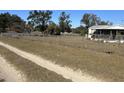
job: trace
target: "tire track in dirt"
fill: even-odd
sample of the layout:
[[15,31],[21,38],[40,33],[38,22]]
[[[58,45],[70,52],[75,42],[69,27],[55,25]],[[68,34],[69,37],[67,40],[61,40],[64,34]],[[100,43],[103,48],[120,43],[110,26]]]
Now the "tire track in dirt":
[[2,42],[0,42],[0,45],[6,48],[20,56],[31,61],[32,62],[36,63],[37,65],[41,65],[40,66],[45,68],[58,74],[63,76],[64,78],[69,79],[75,82],[82,82],[80,81],[85,82],[90,82],[88,81],[92,82],[90,81],[95,82],[102,81],[104,80],[97,79],[97,78],[90,75],[86,73],[81,71],[81,70],[74,71],[74,70],[68,67],[63,67],[50,61],[44,59],[38,56],[24,51],[14,47],[10,45],[6,44]]
[[3,79],[8,82],[21,82],[26,81],[26,77],[22,76],[20,72],[15,69],[11,64],[8,64],[10,63],[6,60],[0,55],[0,71],[1,71],[0,75],[1,79]]

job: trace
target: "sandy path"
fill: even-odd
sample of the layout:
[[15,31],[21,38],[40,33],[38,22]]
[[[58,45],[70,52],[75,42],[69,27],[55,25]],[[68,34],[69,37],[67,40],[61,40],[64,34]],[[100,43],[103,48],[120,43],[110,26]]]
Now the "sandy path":
[[8,60],[5,60],[0,54],[0,78],[3,79],[8,82],[21,82],[26,80],[26,78],[20,74],[20,72],[16,70],[13,66],[9,64],[10,63],[6,61]]
[[79,70],[75,71],[72,69],[67,67],[63,67],[59,65],[44,59],[40,57],[30,53],[23,51],[12,46],[4,43],[2,42],[0,42],[0,45],[6,48],[20,56],[33,62],[40,66],[45,68],[49,70],[57,73],[58,74],[63,76],[64,78],[69,79],[75,82],[86,81],[102,81],[104,80],[97,79],[97,78],[87,74],[88,73],[82,72]]

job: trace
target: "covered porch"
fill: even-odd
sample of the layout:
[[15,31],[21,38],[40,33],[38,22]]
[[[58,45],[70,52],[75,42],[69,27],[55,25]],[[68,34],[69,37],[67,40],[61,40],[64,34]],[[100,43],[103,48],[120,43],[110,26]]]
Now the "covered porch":
[[94,39],[98,39],[111,40],[124,40],[124,30],[118,29],[95,29],[97,30],[93,33],[92,38]]

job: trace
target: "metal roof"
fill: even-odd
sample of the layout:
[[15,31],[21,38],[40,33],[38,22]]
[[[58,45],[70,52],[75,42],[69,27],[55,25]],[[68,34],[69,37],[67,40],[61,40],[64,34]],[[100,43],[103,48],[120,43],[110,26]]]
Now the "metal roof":
[[112,26],[106,25],[95,25],[97,26],[92,26],[88,28],[91,29],[115,29],[124,30],[124,26],[120,26],[116,25],[118,26],[110,25]]

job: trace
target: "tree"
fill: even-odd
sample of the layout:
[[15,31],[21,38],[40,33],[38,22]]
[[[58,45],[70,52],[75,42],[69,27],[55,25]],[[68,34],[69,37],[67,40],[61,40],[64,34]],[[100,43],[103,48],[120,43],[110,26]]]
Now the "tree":
[[61,30],[59,26],[57,25],[55,29],[55,35],[60,35],[61,34]]
[[7,30],[5,30],[8,26],[9,21],[8,17],[9,19],[10,15],[9,13],[3,13],[1,14],[0,15],[0,24],[1,32],[5,32]]
[[26,19],[28,19],[30,24],[35,28],[39,29],[41,31],[45,31],[47,29],[48,25],[49,22],[52,17],[52,11],[40,11],[34,10],[36,11],[30,11],[29,14],[28,18]]
[[75,28],[73,28],[72,32],[75,33],[80,34],[84,36],[86,33],[87,32],[85,27],[81,26]]
[[98,25],[112,25],[114,23],[107,21],[100,21],[102,22]]
[[71,32],[71,28],[72,24],[71,26],[70,22],[71,24],[70,15],[65,13],[66,12],[62,12],[60,15],[59,20],[59,25],[61,32],[66,32],[64,31],[69,32]]
[[11,15],[11,18],[10,16],[8,26],[11,30],[15,30],[17,32],[24,32],[26,23],[25,21],[21,19],[22,18],[16,15]]
[[94,14],[90,14],[86,13],[85,15],[84,13],[82,20],[81,18],[81,23],[83,23],[87,29],[88,28],[91,26],[96,25],[98,25],[100,23],[101,19]]
[[51,21],[48,27],[49,34],[52,35],[60,35],[61,31],[60,27],[58,25]]
[[108,21],[105,21],[101,20],[101,18],[94,14],[87,13],[85,14],[84,14],[81,20],[81,24],[83,24],[83,26],[87,29],[87,33],[88,33],[88,29],[90,26],[97,25],[112,25],[112,23]]
[[55,34],[56,24],[55,23],[51,21],[49,24],[48,29],[50,35],[54,35]]
[[0,16],[0,24],[1,32],[6,32],[6,28],[10,28],[9,29],[13,27],[16,27],[17,25],[21,27],[21,28],[24,27],[25,23],[20,17],[16,15],[12,15],[8,13],[1,13]]
[[87,29],[88,28],[91,26],[96,25],[112,25],[112,23],[108,21],[105,21],[101,20],[101,18],[94,14],[86,13],[85,15],[84,13],[82,20],[81,18],[81,23],[83,23]]

